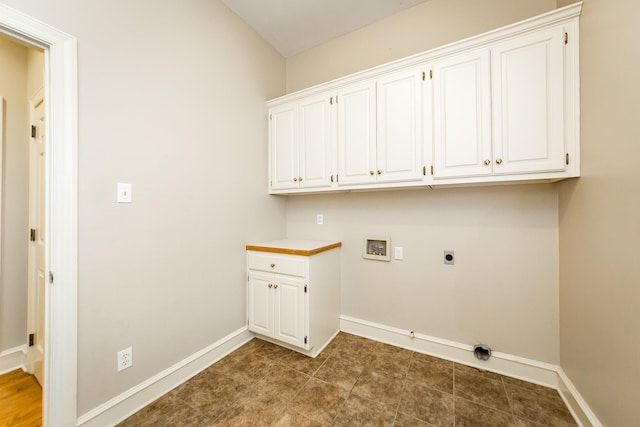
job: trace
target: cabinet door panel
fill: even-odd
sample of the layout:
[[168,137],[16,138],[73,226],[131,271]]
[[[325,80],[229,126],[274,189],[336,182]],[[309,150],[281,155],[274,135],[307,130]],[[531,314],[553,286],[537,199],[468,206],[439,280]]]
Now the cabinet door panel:
[[302,179],[299,184],[300,188],[323,187],[331,187],[330,179],[335,139],[332,130],[332,110],[330,102],[331,95],[324,94],[319,96],[302,99],[299,107],[300,123],[300,142],[299,147],[300,167],[299,172]]
[[271,188],[275,190],[280,189],[298,188],[298,183],[297,179],[299,175],[298,169],[297,134],[297,125],[298,115],[296,103],[291,103],[273,109],[270,113],[270,130]]
[[491,174],[491,166],[484,164],[485,160],[491,160],[491,139],[490,110],[491,106],[489,54],[489,50],[480,50],[435,62],[433,67],[434,127],[434,178],[485,176]]
[[421,104],[421,69],[412,69],[381,78],[377,82],[377,169],[382,173],[376,178],[380,182],[418,180],[422,179],[421,172],[421,123],[419,123],[421,116],[420,110]]
[[305,315],[304,282],[303,280],[288,277],[280,276],[275,280],[278,286],[274,293],[275,299],[274,309],[275,319],[274,338],[297,346],[304,347],[305,325]]
[[563,32],[562,28],[558,27],[522,37],[499,45],[492,49],[494,104],[494,153],[496,159],[501,159],[501,163],[494,166],[494,174],[525,173],[529,172],[560,171],[564,169],[564,149]]
[[375,167],[376,136],[375,131],[375,84],[371,82],[360,83],[341,89],[338,93],[338,145],[339,155],[338,172],[339,178],[338,185],[364,184],[375,182],[375,175],[370,175]]
[[273,285],[273,275],[268,275],[256,273],[249,273],[249,280],[248,299],[249,305],[249,330],[268,336],[273,336],[274,319],[273,318],[273,287],[269,288],[269,284]]

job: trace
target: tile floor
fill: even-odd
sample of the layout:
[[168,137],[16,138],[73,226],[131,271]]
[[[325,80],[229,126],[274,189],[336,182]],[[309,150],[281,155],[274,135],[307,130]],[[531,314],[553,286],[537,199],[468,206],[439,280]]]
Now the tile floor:
[[259,339],[253,340],[124,421],[119,426],[401,426],[508,426],[523,427],[546,426],[576,426],[575,422],[557,392],[547,388],[344,333],[340,333],[315,360]]

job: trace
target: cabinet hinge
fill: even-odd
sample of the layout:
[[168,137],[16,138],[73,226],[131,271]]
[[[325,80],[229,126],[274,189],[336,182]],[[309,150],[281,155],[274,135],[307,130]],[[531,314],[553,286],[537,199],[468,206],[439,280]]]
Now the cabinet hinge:
[[567,44],[568,44],[568,34],[566,31],[564,34],[564,43]]
[[426,74],[423,70],[422,75],[422,80],[424,81],[426,78]]
[[28,337],[28,346],[30,347],[34,346],[35,336],[33,333],[30,333]]
[[330,97],[330,104],[333,105],[333,97]]
[[304,344],[307,344],[308,342],[308,338],[306,335],[304,338]]
[[307,285],[305,285],[304,288],[304,293],[307,293],[308,289]]
[[434,175],[434,169],[433,165],[431,165],[430,170],[431,175]]
[[30,240],[31,242],[35,242],[37,238],[37,233],[36,229],[30,229]]
[[31,128],[31,138],[36,138],[36,134],[37,130],[36,126],[32,125]]
[[331,184],[332,183],[334,182],[334,178],[332,173],[330,180],[331,180]]
[[565,157],[565,161],[566,165],[569,165],[569,153],[566,153]]
[[336,182],[339,182],[339,175],[336,174]]
[[54,276],[52,272],[49,272],[49,283],[53,284],[54,282]]
[[269,119],[272,120],[272,114],[269,114]]
[[426,166],[423,166],[423,176],[426,176]]
[[434,78],[433,77],[433,70],[431,70],[429,71],[430,79]]
[[335,101],[337,105],[338,102],[338,97],[336,94]]

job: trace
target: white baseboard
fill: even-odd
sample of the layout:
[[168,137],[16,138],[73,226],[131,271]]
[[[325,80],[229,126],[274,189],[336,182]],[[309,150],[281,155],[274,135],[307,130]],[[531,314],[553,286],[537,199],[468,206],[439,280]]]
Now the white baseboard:
[[14,370],[19,369],[25,370],[26,355],[27,349],[26,345],[20,346],[8,349],[0,353],[0,375]]
[[491,358],[487,361],[479,361],[473,354],[473,346],[426,335],[415,333],[413,339],[409,331],[343,315],[341,317],[340,330],[357,335],[422,353],[511,377],[557,389],[578,424],[582,427],[603,427],[570,380],[559,366],[500,352],[492,352]]
[[589,427],[601,427],[603,426],[571,381],[562,368],[558,368],[558,390],[565,403],[580,426]]
[[237,330],[143,382],[82,415],[77,419],[77,425],[85,427],[96,427],[113,426],[189,379],[252,339],[254,336],[246,326]]

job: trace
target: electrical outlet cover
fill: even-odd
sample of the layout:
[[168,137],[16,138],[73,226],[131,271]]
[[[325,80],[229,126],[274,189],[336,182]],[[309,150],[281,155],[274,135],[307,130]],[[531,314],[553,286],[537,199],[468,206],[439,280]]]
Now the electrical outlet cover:
[[117,359],[117,364],[118,372],[128,368],[132,366],[132,347],[130,347],[125,349],[118,352]]

